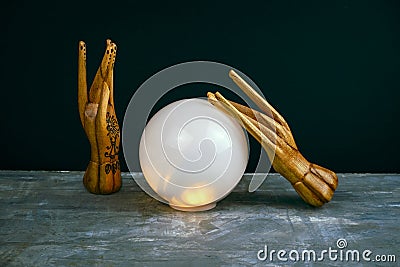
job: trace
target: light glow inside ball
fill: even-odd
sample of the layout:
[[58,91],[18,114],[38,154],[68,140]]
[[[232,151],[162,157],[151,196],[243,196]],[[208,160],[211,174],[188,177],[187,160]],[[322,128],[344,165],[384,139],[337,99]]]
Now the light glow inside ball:
[[247,136],[239,124],[232,118],[212,105],[206,100],[194,98],[177,101],[166,106],[156,113],[147,124],[142,135],[139,148],[139,158],[142,171],[145,179],[154,192],[158,194],[158,198],[177,210],[196,211],[207,210],[215,207],[216,203],[232,191],[243,176],[248,160],[248,143]]

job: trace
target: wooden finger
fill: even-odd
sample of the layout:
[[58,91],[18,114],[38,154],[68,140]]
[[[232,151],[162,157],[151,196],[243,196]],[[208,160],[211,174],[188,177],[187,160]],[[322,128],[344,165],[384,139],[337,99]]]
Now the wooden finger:
[[82,41],[79,42],[78,51],[78,107],[80,119],[83,127],[84,127],[85,119],[85,108],[88,101],[87,81],[86,60],[86,44]]
[[[215,107],[219,110],[223,112],[227,115],[231,117],[232,117],[231,111],[230,113],[227,109],[228,108],[225,108],[223,104],[216,99],[215,94],[208,92],[207,95],[208,101]],[[245,128],[243,124],[240,122],[242,127]]]
[[320,200],[324,202],[328,202],[332,199],[334,192],[325,181],[316,176],[311,173],[307,173],[304,177],[303,180],[303,184],[307,186],[310,190],[314,192],[314,194],[318,196]]
[[99,153],[99,162],[100,164],[104,162],[105,158],[104,153],[106,152],[106,148],[109,142],[109,138],[107,135],[107,111],[110,92],[109,88],[106,82],[103,82],[103,84],[100,101],[97,114],[96,117],[96,123],[95,127],[97,135],[96,136],[97,145]]
[[298,183],[293,184],[293,186],[296,191],[301,197],[305,202],[313,206],[318,207],[322,206],[325,203],[319,199],[310,189],[301,182],[296,182]]
[[262,113],[252,109],[246,106],[227,100],[240,112],[248,116],[254,120],[263,125],[276,132],[278,136],[280,136],[286,143],[292,147],[292,148],[297,149],[297,146],[292,135],[292,133],[285,128],[279,123],[277,122],[272,118]]
[[232,80],[240,87],[245,94],[249,96],[252,101],[264,112],[268,114],[270,111],[274,117],[274,119],[278,122],[284,127],[290,131],[290,129],[284,118],[261,96],[245,81],[233,70],[230,70],[229,75]]
[[227,100],[218,92],[216,92],[215,97],[230,113],[230,114],[240,122],[241,122],[245,129],[262,145],[266,152],[271,162],[273,162],[274,154],[274,150],[277,148],[274,141],[269,139],[260,129],[258,123],[254,124],[253,123],[250,118],[245,115],[241,113]]
[[106,51],[105,52],[101,63],[97,71],[89,92],[89,101],[92,103],[99,103],[102,89],[103,85],[103,82],[106,81],[108,73],[111,70],[112,64],[115,60],[115,54],[116,56],[115,50],[116,46],[115,44],[110,42],[111,43],[107,43]]
[[90,144],[91,150],[91,161],[95,162],[99,162],[99,156],[97,143],[96,130],[96,117],[98,110],[98,104],[90,103],[89,102],[86,106],[85,113],[85,118],[84,129]]
[[111,43],[113,42],[109,39],[107,39],[106,44],[107,42],[107,47],[109,46],[113,46],[114,48],[109,52],[114,55],[112,55],[112,61],[110,67],[110,71],[109,69],[107,77],[106,79],[106,83],[108,84],[110,91],[110,95],[109,102],[114,108],[114,87],[113,80],[114,66],[116,58],[117,47],[115,43]]

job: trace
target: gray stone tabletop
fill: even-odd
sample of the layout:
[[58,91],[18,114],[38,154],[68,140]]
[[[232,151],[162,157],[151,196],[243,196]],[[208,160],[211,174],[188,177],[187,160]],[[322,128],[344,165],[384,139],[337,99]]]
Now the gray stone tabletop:
[[284,265],[317,266],[397,266],[400,259],[400,174],[339,174],[339,186],[332,201],[320,208],[313,208],[302,201],[287,181],[277,174],[271,174],[256,193],[247,192],[250,176],[246,175],[232,193],[218,204],[216,208],[209,211],[193,213],[177,211],[151,198],[138,187],[129,173],[123,173],[123,186],[120,192],[105,196],[89,194],[82,185],[82,172],[0,171],[0,266],[253,266],[280,266]]

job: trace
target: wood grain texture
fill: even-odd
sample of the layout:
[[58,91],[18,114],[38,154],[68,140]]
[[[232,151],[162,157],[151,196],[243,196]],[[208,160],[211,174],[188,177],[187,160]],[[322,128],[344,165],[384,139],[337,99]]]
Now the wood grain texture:
[[[176,211],[146,195],[126,172],[122,174],[124,185],[118,194],[108,195],[87,194],[81,184],[82,172],[46,172],[0,171],[0,245],[0,266],[218,266],[269,266],[289,264],[280,262],[262,262],[257,259],[257,252],[266,245],[274,249],[306,249],[323,250],[329,247],[336,248],[336,240],[343,237],[347,240],[349,248],[362,250],[369,249],[378,254],[395,254],[399,257],[400,238],[398,221],[400,213],[400,174],[338,174],[341,183],[332,201],[320,208],[315,208],[305,204],[286,180],[278,174],[271,174],[257,192],[251,193],[246,192],[251,177],[246,175],[232,193],[217,205],[215,209],[206,212],[190,213]],[[343,262],[323,261],[317,266],[343,266]],[[367,265],[362,262],[350,266]],[[299,266],[306,265],[300,262]]]
[[82,41],[79,42],[78,49],[78,105],[81,122],[90,144],[91,150],[91,157],[85,173],[83,177],[83,184],[89,192],[97,194],[109,194],[117,192],[121,188],[120,164],[119,160],[120,132],[119,125],[116,116],[113,98],[113,70],[116,56],[117,46],[109,38],[106,42],[106,49],[100,65],[97,71],[89,91],[87,91],[86,48],[86,44]]
[[225,99],[219,92],[214,93],[208,92],[207,95],[209,102],[218,108],[224,110],[240,123],[261,145],[265,150],[274,169],[289,181],[304,201],[313,206],[320,207],[331,200],[338,184],[338,179],[336,174],[332,171],[316,164],[312,163],[305,159],[298,149],[289,126],[285,120],[268,102],[264,97],[260,95],[238,74],[233,70],[229,70],[229,76],[234,82],[265,114]]

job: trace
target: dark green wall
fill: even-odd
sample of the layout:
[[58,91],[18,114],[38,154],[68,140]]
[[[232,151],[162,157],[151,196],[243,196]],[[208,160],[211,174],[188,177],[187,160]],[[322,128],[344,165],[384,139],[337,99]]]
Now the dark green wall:
[[[400,53],[400,6],[398,1],[260,1],[256,4],[250,1],[230,1],[222,4],[218,1],[174,2],[166,1],[162,4],[147,1],[122,4],[111,1],[94,1],[90,4],[82,1],[69,1],[64,4],[58,1],[20,1],[2,6],[1,27],[2,50],[1,79],[2,106],[0,143],[2,153],[0,169],[85,170],[89,157],[89,146],[79,121],[77,109],[77,45],[79,40],[87,41],[89,80],[93,77],[105,47],[105,38],[112,38],[118,45],[115,79],[117,114],[121,123],[128,103],[135,90],[149,77],[163,68],[182,62],[196,60],[209,60],[228,64],[244,72],[259,85],[268,99],[284,116],[291,126],[301,151],[308,159],[339,172],[400,172],[399,141]],[[175,99],[195,96],[178,89],[176,95],[165,98],[159,106]],[[202,94],[204,89],[202,84],[198,92]],[[249,172],[254,164],[250,163]]]

